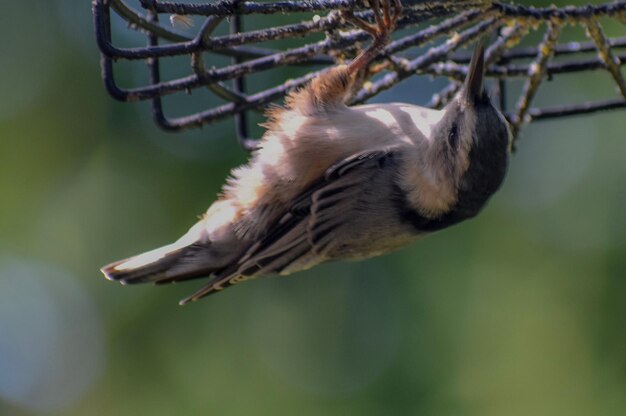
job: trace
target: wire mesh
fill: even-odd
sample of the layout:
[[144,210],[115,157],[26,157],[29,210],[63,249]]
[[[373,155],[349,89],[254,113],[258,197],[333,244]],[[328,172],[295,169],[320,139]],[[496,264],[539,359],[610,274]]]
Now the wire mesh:
[[[264,107],[304,84],[331,65],[352,58],[369,38],[368,34],[352,27],[340,18],[339,10],[352,9],[358,17],[371,21],[372,13],[363,0],[252,1],[224,0],[207,3],[171,2],[156,0],[138,0],[136,9],[129,6],[131,0],[93,0],[92,4],[97,41],[102,54],[102,77],[107,90],[116,99],[129,102],[151,100],[155,122],[164,130],[175,131],[196,127],[233,116],[240,143],[246,148],[254,147],[254,141],[248,137],[247,115],[248,111],[262,111]],[[450,82],[429,101],[428,106],[441,108],[454,96],[467,72],[470,55],[464,48],[482,38],[488,39],[486,52],[487,76],[496,78],[500,105],[516,135],[527,122],[626,108],[626,84],[621,70],[626,59],[626,36],[606,36],[602,23],[626,25],[626,1],[598,5],[536,8],[485,0],[429,1],[404,0],[404,12],[393,40],[385,48],[369,73],[376,76],[362,85],[352,98],[351,103],[362,103],[413,75],[422,74],[447,78]],[[546,108],[533,106],[534,98],[543,82],[561,74],[595,71],[606,70],[617,87],[617,96],[597,101],[563,104]],[[164,114],[162,98],[180,92],[190,93],[197,89],[206,89],[222,103],[212,99],[208,108],[179,117],[169,117]],[[150,79],[146,85],[129,88],[120,87],[114,75],[115,61],[146,61]],[[283,79],[279,85],[268,85],[253,93],[247,92],[246,83],[252,75],[289,66],[304,66],[308,72],[293,79]],[[128,30],[135,30],[147,36],[147,46],[119,47],[112,42],[112,11],[128,24]],[[189,71],[187,75],[163,81],[160,72],[160,60],[180,56],[189,58]],[[559,43],[563,30],[568,24],[584,29],[587,40]],[[507,107],[508,84],[515,80],[524,82],[513,109]],[[275,15],[265,27],[245,30],[244,21],[262,15]],[[221,66],[214,66],[214,57],[228,57],[230,62]],[[217,35],[217,29],[228,22],[228,34]],[[185,34],[170,22],[194,31],[193,35]],[[276,47],[277,41],[289,41],[289,46],[283,50]],[[292,16],[298,21],[282,24],[285,14]],[[201,19],[202,24],[191,27],[191,18]],[[538,42],[531,40],[535,32],[543,34]],[[525,39],[535,46],[518,46]]]

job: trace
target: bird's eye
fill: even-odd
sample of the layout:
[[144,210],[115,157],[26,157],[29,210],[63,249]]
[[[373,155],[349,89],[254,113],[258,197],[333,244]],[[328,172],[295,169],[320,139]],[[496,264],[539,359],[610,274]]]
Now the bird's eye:
[[455,124],[453,124],[449,131],[448,136],[448,143],[451,149],[456,150],[458,146],[458,126]]

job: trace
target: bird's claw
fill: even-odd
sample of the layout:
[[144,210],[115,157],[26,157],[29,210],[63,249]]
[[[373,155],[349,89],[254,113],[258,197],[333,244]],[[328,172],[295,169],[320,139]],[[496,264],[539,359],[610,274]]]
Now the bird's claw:
[[369,48],[358,56],[349,66],[350,72],[355,73],[367,66],[387,43],[391,34],[395,29],[403,8],[401,0],[369,0],[370,5],[374,16],[375,24],[371,24],[360,18],[356,17],[352,11],[342,11],[341,16],[356,27],[372,35],[373,41]]

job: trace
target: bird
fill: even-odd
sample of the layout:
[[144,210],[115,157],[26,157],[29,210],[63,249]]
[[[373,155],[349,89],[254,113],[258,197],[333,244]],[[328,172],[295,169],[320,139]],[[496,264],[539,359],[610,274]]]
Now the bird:
[[348,64],[336,65],[321,73],[308,84],[288,95],[283,105],[269,108],[264,126],[266,130],[248,163],[233,170],[217,199],[195,225],[175,243],[104,266],[101,270],[106,278],[126,285],[140,283],[167,284],[202,278],[208,279],[197,291],[179,302],[182,306],[246,280],[269,275],[287,275],[329,261],[366,259],[396,250],[428,235],[476,216],[502,184],[507,170],[512,134],[506,119],[493,104],[483,85],[485,68],[484,47],[479,43],[474,51],[464,83],[455,97],[441,111],[405,103],[391,103],[348,106],[347,102],[359,76],[388,43],[402,10],[401,0],[370,0],[375,22],[370,23],[347,11],[342,12],[342,18],[371,35],[371,44]]

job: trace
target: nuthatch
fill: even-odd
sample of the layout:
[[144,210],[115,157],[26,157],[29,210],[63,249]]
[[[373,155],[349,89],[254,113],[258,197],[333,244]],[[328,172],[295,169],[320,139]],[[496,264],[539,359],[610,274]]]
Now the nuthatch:
[[475,216],[501,184],[506,173],[511,135],[507,122],[483,90],[484,51],[482,46],[476,47],[463,88],[443,110],[437,110],[401,103],[349,106],[345,104],[359,72],[369,64],[386,44],[401,12],[400,0],[384,0],[380,9],[378,1],[371,1],[376,23],[372,25],[357,18],[349,12],[343,13],[346,19],[372,35],[373,43],[350,64],[333,67],[287,97],[285,106],[268,111],[267,129],[249,163],[234,170],[218,200],[214,202],[200,221],[175,243],[106,266],[101,270],[107,278],[126,284],[150,282],[161,284],[205,277],[209,280],[203,287],[179,303],[193,301],[242,281],[262,276],[293,273],[331,260],[362,259],[390,252],[429,234]]

